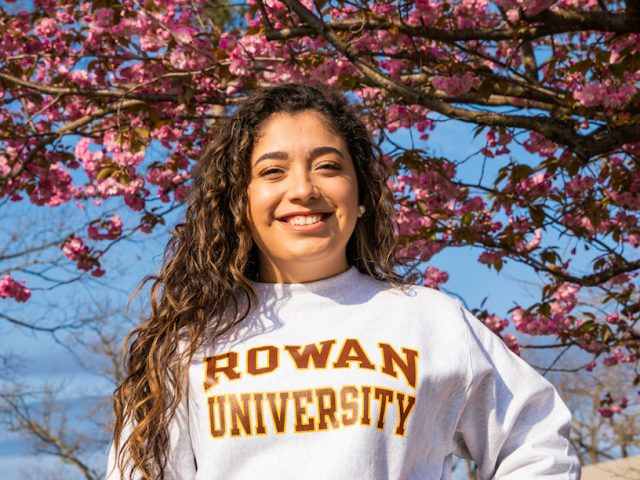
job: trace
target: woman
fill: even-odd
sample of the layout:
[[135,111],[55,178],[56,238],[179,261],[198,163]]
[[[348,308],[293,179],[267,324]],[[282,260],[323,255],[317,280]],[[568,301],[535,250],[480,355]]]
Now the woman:
[[159,274],[144,280],[153,280],[151,316],[128,336],[127,375],[114,394],[116,425],[107,478],[223,479],[280,478],[449,479],[453,453],[477,461],[481,478],[579,478],[579,464],[569,442],[570,414],[551,385],[515,355],[457,301],[426,287],[403,285],[395,272],[392,198],[385,184],[390,170],[375,153],[366,129],[341,94],[301,85],[285,85],[258,90],[240,106],[218,132],[193,173],[193,186],[183,222],[176,227]]

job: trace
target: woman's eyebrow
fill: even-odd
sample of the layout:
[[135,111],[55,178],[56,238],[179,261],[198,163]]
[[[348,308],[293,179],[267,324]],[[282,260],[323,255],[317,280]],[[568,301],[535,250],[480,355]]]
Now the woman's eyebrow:
[[286,152],[280,151],[275,151],[273,152],[268,152],[261,155],[256,161],[254,165],[256,165],[262,161],[265,160],[271,159],[280,160],[284,160],[288,158],[288,154]]
[[318,147],[312,150],[310,155],[310,159],[312,160],[318,157],[323,155],[332,153],[336,154],[344,159],[343,153],[338,149],[334,147],[326,146],[321,146],[323,147]]
[[[309,159],[312,160],[320,156],[332,153],[336,154],[344,159],[343,153],[338,149],[334,147],[328,146],[324,146],[320,147],[317,147],[312,150],[309,156]],[[275,151],[273,152],[268,152],[263,154],[258,158],[254,164],[254,166],[264,160],[284,160],[288,159],[288,153],[281,151]]]

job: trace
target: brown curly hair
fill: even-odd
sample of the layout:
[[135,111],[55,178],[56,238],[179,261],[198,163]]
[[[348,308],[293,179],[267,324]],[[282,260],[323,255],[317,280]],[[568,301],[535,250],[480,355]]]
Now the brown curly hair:
[[[344,96],[335,90],[296,84],[288,84],[255,90],[218,129],[192,173],[192,186],[183,220],[177,224],[168,243],[159,273],[145,277],[132,296],[137,296],[147,282],[151,281],[151,314],[127,335],[124,344],[125,376],[113,395],[115,417],[114,442],[118,468],[122,471],[136,472],[146,479],[163,479],[168,441],[168,424],[186,390],[185,383],[189,361],[206,337],[221,335],[245,319],[257,299],[250,282],[258,279],[258,252],[251,235],[247,217],[247,189],[251,174],[249,161],[256,135],[262,123],[276,112],[294,113],[310,109],[321,113],[335,132],[345,139],[356,170],[360,204],[366,205],[366,214],[359,219],[347,246],[347,261],[361,272],[396,287],[402,287],[402,277],[395,272],[397,240],[394,234],[395,214],[392,195],[386,183],[391,171],[372,142],[366,128]],[[240,313],[241,298],[246,308]]]

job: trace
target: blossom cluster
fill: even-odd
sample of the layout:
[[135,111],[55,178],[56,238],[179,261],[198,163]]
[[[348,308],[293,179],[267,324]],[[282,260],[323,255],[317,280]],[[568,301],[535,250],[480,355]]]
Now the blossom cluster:
[[10,274],[6,274],[0,281],[0,298],[12,298],[19,302],[25,302],[31,297],[31,290],[24,286],[25,281],[18,282],[13,279]]
[[623,396],[616,402],[610,395],[606,395],[608,396],[601,402],[601,406],[598,407],[598,411],[602,417],[608,418],[612,417],[616,414],[622,413],[628,406],[628,397]]
[[84,271],[91,271],[91,274],[96,277],[100,277],[104,275],[105,271],[100,267],[100,263],[98,259],[103,252],[95,251],[85,244],[81,238],[73,236],[64,242],[61,248],[65,256],[77,264],[77,268]]
[[93,240],[101,240],[105,239],[112,240],[119,238],[122,232],[122,220],[118,215],[114,215],[110,218],[105,220],[93,222],[88,228],[87,231],[88,236]]

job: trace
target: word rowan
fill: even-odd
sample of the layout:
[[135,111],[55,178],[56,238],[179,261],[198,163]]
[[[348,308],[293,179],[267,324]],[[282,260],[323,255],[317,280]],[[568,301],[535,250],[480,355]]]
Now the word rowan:
[[[334,339],[306,345],[287,345],[283,347],[294,366],[297,370],[314,369],[325,369],[329,367],[336,369],[349,368],[353,365],[360,369],[377,370],[376,366],[357,339],[349,338],[344,340],[333,362],[328,362],[333,348],[338,342]],[[381,359],[380,372],[393,377],[397,379],[399,371],[408,385],[415,390],[417,375],[417,359],[419,355],[417,351],[402,347],[402,354],[398,353],[392,346],[386,343],[378,343]],[[218,385],[222,374],[230,381],[241,379],[243,371],[239,371],[240,365],[239,354],[233,350],[220,355],[204,357],[205,371],[204,388],[205,392]],[[245,370],[248,374],[256,376],[271,373],[280,366],[281,348],[271,345],[250,348],[246,353]]]

